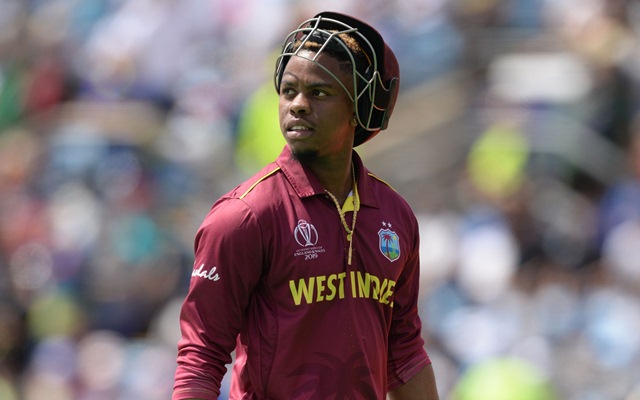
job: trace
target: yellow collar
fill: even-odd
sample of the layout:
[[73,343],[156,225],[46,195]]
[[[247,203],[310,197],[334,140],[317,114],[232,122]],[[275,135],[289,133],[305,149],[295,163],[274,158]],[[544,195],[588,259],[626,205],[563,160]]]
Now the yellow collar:
[[[352,190],[349,194],[342,207],[342,212],[344,213],[349,212],[353,212],[355,208],[353,191]],[[358,203],[358,210],[360,208]]]

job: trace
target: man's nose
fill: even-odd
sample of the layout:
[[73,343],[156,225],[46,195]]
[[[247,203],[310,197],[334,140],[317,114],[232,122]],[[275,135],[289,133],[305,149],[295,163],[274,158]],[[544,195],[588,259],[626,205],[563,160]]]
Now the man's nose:
[[308,99],[306,95],[302,93],[298,93],[292,101],[290,107],[291,112],[295,114],[305,114],[310,112],[310,105]]

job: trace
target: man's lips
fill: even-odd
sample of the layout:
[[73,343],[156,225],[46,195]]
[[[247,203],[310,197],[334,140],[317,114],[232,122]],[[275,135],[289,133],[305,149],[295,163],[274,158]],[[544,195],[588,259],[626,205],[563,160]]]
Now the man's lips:
[[309,124],[301,123],[292,123],[287,125],[287,134],[290,138],[295,139],[300,139],[305,138],[313,134],[314,130]]

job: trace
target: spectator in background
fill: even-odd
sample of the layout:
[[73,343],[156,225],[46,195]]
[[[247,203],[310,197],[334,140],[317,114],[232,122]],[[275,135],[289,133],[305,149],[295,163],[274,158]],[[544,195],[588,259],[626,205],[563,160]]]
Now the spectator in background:
[[626,149],[628,173],[606,191],[599,206],[599,239],[605,265],[610,268],[621,284],[632,287],[640,288],[640,116],[637,116],[632,129],[631,138]]
[[248,98],[242,108],[239,119],[236,137],[235,160],[238,167],[246,174],[251,175],[278,156],[284,146],[285,142],[280,133],[277,113],[278,101],[278,96],[273,90],[273,83],[268,79],[264,84],[258,87]]

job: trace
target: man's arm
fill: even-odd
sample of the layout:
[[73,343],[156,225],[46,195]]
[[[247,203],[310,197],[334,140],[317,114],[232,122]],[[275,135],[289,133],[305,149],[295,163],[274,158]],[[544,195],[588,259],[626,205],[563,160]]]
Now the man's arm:
[[389,392],[388,397],[391,400],[439,400],[433,367],[430,363],[405,383],[393,390]]
[[[234,199],[224,199],[215,204],[197,232],[194,245],[195,260],[188,292],[182,306],[180,317],[181,338],[178,343],[177,364],[174,380],[172,400],[181,400],[193,398],[213,400],[219,397],[221,383],[227,371],[226,365],[232,362],[232,355],[252,293],[262,274],[262,246],[261,229],[256,229],[257,219],[245,203]],[[247,251],[247,243],[251,243],[251,251]]]

